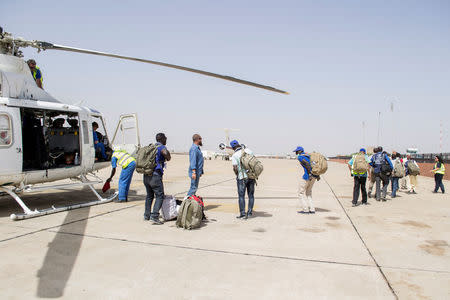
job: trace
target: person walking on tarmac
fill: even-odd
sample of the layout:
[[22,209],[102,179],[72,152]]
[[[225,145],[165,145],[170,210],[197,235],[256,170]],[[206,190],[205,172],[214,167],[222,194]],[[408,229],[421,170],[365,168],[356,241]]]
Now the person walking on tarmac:
[[354,179],[354,183],[353,196],[352,206],[355,207],[358,205],[358,201],[360,190],[362,194],[362,204],[367,206],[367,202],[366,181],[368,176],[369,166],[370,161],[368,157],[364,148],[361,148],[358,154],[353,155],[352,159],[348,162],[348,166],[351,173],[351,175]]
[[122,170],[120,175],[119,184],[118,186],[119,190],[118,200],[115,200],[115,202],[127,202],[128,200],[127,198],[133,174],[136,167],[136,159],[124,150],[115,150],[112,155],[111,163],[112,167],[111,175],[107,180],[109,183],[115,175],[117,165],[122,166]]
[[[169,152],[166,147],[167,138],[164,133],[158,133],[156,136],[156,144],[157,148],[156,159],[156,166],[152,174],[148,175],[144,173],[143,179],[147,194],[145,202],[144,220],[151,220],[154,225],[161,225],[164,223],[159,220],[159,212],[163,203],[165,195],[164,196],[163,173],[164,175],[165,162],[171,160],[171,156]],[[151,211],[152,204],[155,197],[156,197],[152,212]]]
[[[253,179],[248,178],[247,170],[242,166],[241,162],[241,158],[244,150],[248,154],[253,155],[253,152],[248,148],[243,148],[236,139],[230,142],[230,146],[232,147],[235,152],[232,156],[231,160],[232,160],[233,171],[237,177],[237,186],[239,202],[239,206],[240,214],[236,218],[245,220],[252,217],[253,212],[255,187],[256,181]],[[246,213],[245,209],[245,194],[246,190],[248,197],[248,208]]]
[[[386,201],[386,197],[389,180],[390,175],[393,169],[393,165],[391,161],[386,152],[383,152],[383,149],[380,145],[376,150],[376,151],[372,157],[370,165],[374,168],[374,172],[376,184],[376,200],[379,201],[381,200]],[[381,187],[381,181],[382,183],[382,190]]]
[[434,169],[433,169],[429,171],[434,173],[435,183],[435,188],[433,192],[433,193],[437,193],[440,187],[442,193],[445,193],[445,188],[443,184],[443,178],[445,174],[445,168],[442,157],[440,155],[436,155],[435,158],[435,164]]
[[303,208],[303,210],[298,213],[306,214],[310,214],[308,213],[315,214],[315,209],[313,204],[312,193],[312,189],[314,184],[316,180],[320,180],[320,177],[312,174],[312,170],[311,166],[310,157],[309,155],[305,154],[303,147],[299,146],[292,152],[296,152],[297,158],[304,170],[304,175],[300,178],[298,192],[300,201]]
[[36,83],[39,88],[43,89],[43,86],[42,82],[43,82],[42,74],[40,70],[36,65],[36,61],[33,59],[29,59],[27,62],[28,65],[30,69],[32,75]]

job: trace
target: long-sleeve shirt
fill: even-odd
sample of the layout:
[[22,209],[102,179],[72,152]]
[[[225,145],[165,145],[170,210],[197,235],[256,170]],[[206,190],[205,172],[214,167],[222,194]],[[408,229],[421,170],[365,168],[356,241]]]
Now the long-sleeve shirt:
[[385,160],[386,161],[387,161],[391,168],[392,169],[393,169],[393,165],[392,162],[386,153],[376,153],[372,156],[370,165],[374,168],[374,173],[376,174],[381,173],[381,167]]
[[196,169],[196,172],[197,176],[201,176],[203,173],[204,158],[199,146],[195,144],[193,144],[190,149],[189,154],[189,159],[190,161],[188,173],[189,177],[192,177],[192,170]]
[[301,154],[300,156],[299,154],[297,158],[298,160],[302,166],[304,170],[304,174],[302,178],[305,180],[309,180],[310,179],[310,175],[307,167],[304,166],[307,165],[311,166],[310,159],[309,155],[307,155]]

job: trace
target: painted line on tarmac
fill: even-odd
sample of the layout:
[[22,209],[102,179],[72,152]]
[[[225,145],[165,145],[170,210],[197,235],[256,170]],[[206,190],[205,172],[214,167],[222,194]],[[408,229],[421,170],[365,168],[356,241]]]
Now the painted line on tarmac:
[[135,240],[131,240],[123,238],[106,237],[100,236],[60,231],[49,230],[49,232],[69,235],[86,237],[103,240],[107,240],[123,242],[146,245],[157,246],[179,249],[190,250],[205,252],[227,254],[233,255],[248,256],[256,257],[277,259],[295,261],[312,262],[316,263],[341,265],[352,266],[364,267],[371,268],[377,268],[373,265],[363,264],[344,262],[313,259],[301,258],[285,256],[281,256],[260,254],[244,252],[233,251],[203,248],[178,245],[167,244],[154,242],[148,242]]
[[359,232],[349,215],[339,199],[331,186],[325,178],[323,178],[325,182],[328,186],[347,217],[358,236],[361,241],[368,252],[373,261],[384,279],[395,298],[398,299],[398,296],[387,278],[378,262],[377,261],[370,250]]
[[52,229],[67,225],[68,225],[90,219],[102,216],[116,212],[139,206],[139,204],[129,206],[105,212],[95,215],[80,219],[75,220],[57,225],[52,226],[44,228],[30,232],[12,237],[1,240],[0,239],[0,243],[4,242],[31,235],[45,231],[49,231]]
[[[236,178],[234,177],[230,179],[229,179],[214,183],[202,186],[200,186],[199,185],[198,190],[201,189],[224,183],[234,180],[236,180]],[[188,190],[174,194],[174,196],[178,195],[187,194]]]

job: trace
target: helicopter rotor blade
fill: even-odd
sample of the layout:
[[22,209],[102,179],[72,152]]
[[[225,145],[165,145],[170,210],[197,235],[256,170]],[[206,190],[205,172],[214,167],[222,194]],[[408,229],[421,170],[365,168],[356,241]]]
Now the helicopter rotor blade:
[[274,92],[285,94],[289,94],[288,92],[269,86],[264,85],[244,80],[230,76],[217,74],[210,72],[192,68],[156,61],[132,57],[97,51],[77,48],[54,44],[51,43],[38,41],[38,48],[45,50],[59,50],[66,51],[75,52],[94,55],[110,57],[140,62],[152,64],[175,69],[186,71],[203,75],[217,78],[238,83],[255,87],[267,90]]

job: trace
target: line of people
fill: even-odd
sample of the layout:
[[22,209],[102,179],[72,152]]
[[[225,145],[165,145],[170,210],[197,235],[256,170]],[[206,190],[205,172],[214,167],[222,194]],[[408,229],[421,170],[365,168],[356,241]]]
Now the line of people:
[[[405,159],[400,153],[394,152],[390,155],[385,152],[381,146],[374,149],[374,153],[369,157],[364,148],[361,148],[357,154],[353,155],[348,164],[350,174],[354,179],[354,184],[352,206],[359,206],[358,200],[361,192],[362,196],[362,205],[368,205],[368,199],[373,197],[378,201],[386,201],[389,183],[391,183],[391,199],[396,198],[401,184],[408,194],[417,194],[416,190],[418,183],[417,177],[420,173],[420,168],[416,161],[408,154]],[[435,188],[433,192],[437,194],[439,187],[444,194],[445,190],[442,180],[445,173],[445,167],[441,156],[437,155],[435,158],[435,165],[431,172],[435,173]],[[369,178],[369,183],[368,194],[366,190],[366,182]],[[371,194],[375,185],[375,195]]]

